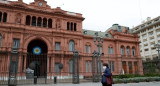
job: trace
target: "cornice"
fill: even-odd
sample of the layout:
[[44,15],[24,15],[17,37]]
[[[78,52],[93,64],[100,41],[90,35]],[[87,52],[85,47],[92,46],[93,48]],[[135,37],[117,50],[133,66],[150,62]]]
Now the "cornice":
[[44,7],[40,7],[37,9],[35,9],[27,7],[27,5],[25,4],[13,4],[15,5],[9,4],[4,4],[0,3],[0,7],[7,8],[10,10],[14,9],[28,12],[31,11],[29,12],[44,14],[54,16],[58,16],[70,18],[78,19],[83,21],[85,18],[79,16],[75,16],[66,14],[66,11],[64,11],[58,8],[54,9],[48,9],[51,11],[47,11],[46,12],[47,8],[45,9]]
[[138,35],[136,34],[128,34],[117,32],[112,33],[113,36],[117,35],[127,37],[125,36],[130,37],[138,37]]

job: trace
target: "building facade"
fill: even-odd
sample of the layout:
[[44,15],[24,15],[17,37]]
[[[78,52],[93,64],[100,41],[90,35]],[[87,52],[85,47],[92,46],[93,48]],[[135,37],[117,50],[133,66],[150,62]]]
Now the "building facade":
[[[81,14],[72,12],[64,11],[59,7],[52,9],[48,6],[46,1],[42,0],[35,0],[31,4],[26,4],[21,0],[17,1],[1,1],[0,4],[0,55],[1,53],[0,60],[0,74],[5,73],[4,75],[8,77],[7,72],[9,72],[10,54],[9,54],[12,50],[12,48],[18,48],[19,56],[18,63],[17,76],[22,76],[26,79],[26,69],[32,65],[32,62],[37,62],[38,67],[35,71],[39,71],[37,76],[42,76],[46,75],[48,79],[49,78],[53,78],[53,76],[61,76],[68,77],[72,70],[72,65],[74,65],[72,61],[73,53],[72,51],[75,49],[79,52],[79,68],[80,76],[83,77],[88,76],[92,76],[92,52],[98,48],[94,43],[93,38],[96,35],[103,37],[104,42],[100,49],[104,54],[101,58],[101,63],[109,63],[110,68],[112,69],[112,73],[115,75],[121,74],[123,69],[125,74],[143,74],[143,70],[141,57],[139,51],[139,43],[138,36],[132,32],[129,28],[115,24],[105,32],[86,30],[82,29],[82,23],[84,19]],[[63,68],[59,70],[59,64],[63,64]],[[30,56],[38,57],[34,59]]]
[[143,23],[133,28],[133,32],[139,35],[140,38],[139,39],[140,43],[141,41],[140,46],[140,50],[141,56],[142,56],[144,60],[148,59],[152,60],[157,58],[158,57],[158,53],[154,45],[157,44],[159,44],[160,42],[160,17],[155,17],[157,18],[152,19],[148,17],[146,22]]

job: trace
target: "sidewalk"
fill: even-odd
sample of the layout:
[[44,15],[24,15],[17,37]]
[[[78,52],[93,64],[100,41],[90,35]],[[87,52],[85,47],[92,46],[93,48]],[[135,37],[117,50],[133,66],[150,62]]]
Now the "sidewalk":
[[[74,84],[66,83],[64,84],[45,84],[37,85],[39,84],[35,85],[16,85],[19,86],[102,86],[101,83],[86,83]],[[114,84],[111,86],[160,86],[160,82],[141,82],[139,83],[131,83],[123,84],[125,83],[119,84]]]

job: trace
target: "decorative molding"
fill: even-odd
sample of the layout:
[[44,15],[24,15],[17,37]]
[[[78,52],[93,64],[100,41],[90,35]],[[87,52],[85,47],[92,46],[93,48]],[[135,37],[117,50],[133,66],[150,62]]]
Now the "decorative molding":
[[15,21],[15,23],[20,24],[21,24],[22,16],[22,14],[20,13],[18,13],[14,16],[16,16]]

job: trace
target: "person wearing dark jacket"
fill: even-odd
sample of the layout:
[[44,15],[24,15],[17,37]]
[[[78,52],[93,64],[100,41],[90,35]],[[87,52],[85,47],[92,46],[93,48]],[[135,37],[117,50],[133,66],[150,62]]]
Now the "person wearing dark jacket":
[[[104,79],[101,79],[106,81],[102,81],[102,82],[106,82],[107,81],[106,78],[107,77],[111,77],[112,76],[111,71],[111,69],[109,68],[107,63],[103,64],[103,67],[104,71],[102,77]],[[103,86],[112,86],[112,84],[110,84],[110,85],[106,83],[102,83]]]

